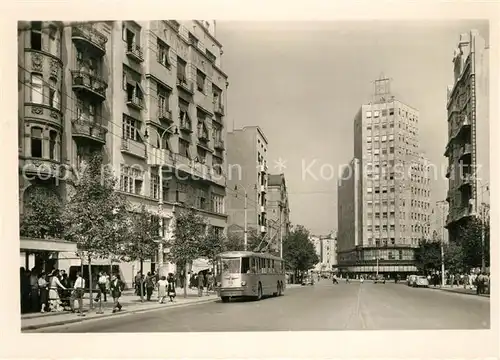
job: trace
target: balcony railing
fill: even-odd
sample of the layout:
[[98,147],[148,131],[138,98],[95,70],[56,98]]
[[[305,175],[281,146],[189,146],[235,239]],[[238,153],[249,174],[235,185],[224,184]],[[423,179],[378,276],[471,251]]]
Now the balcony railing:
[[209,140],[208,134],[203,132],[199,132],[198,135],[198,139],[203,143],[207,143]]
[[181,75],[178,74],[176,84],[177,86],[191,94],[194,94],[194,83],[190,80],[186,79],[185,76]]
[[170,122],[172,121],[172,112],[173,111],[162,108],[158,108],[158,116],[159,120],[162,120]]
[[85,24],[80,24],[72,27],[72,38],[75,43],[83,46],[85,45],[89,46],[101,55],[104,55],[106,51],[105,47],[108,40],[106,36],[91,25]]
[[146,145],[143,143],[127,138],[122,138],[121,145],[121,151],[126,153],[143,159],[147,158]]
[[465,144],[460,148],[459,157],[461,158],[467,155],[471,155],[472,151],[472,145],[470,144]]
[[129,106],[138,110],[142,110],[143,108],[143,103],[142,99],[134,96],[135,97],[127,98],[126,102],[127,106]]
[[134,60],[138,62],[143,62],[144,60],[143,52],[141,47],[138,45],[129,44],[127,47],[126,55]]
[[220,114],[220,115],[224,115],[224,105],[218,102],[215,102],[214,105],[214,112]]
[[260,185],[260,191],[261,193],[265,193],[266,191],[266,186],[264,185]]
[[72,87],[74,91],[85,93],[90,96],[103,102],[106,98],[106,94],[107,84],[100,76],[92,74],[86,71],[78,70],[71,70],[72,78]]
[[218,149],[223,150],[225,149],[225,145],[224,140],[220,139],[215,139],[214,142],[214,148]]
[[184,132],[191,133],[193,132],[191,123],[183,121],[180,124],[180,130]]
[[147,161],[148,165],[157,166],[173,166],[174,154],[170,150],[166,149],[161,149],[148,144],[147,149],[148,156]]
[[72,131],[72,136],[93,141],[101,144],[105,144],[107,129],[100,124],[88,119],[80,118],[73,120],[73,124]]

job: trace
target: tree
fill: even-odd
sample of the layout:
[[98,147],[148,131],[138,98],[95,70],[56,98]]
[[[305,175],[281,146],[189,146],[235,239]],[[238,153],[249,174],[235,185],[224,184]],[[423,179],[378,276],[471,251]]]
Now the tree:
[[20,218],[20,235],[25,237],[40,238],[60,238],[63,231],[63,224],[61,220],[62,208],[63,208],[61,200],[52,190],[42,186],[33,185],[25,191],[24,211]]
[[112,254],[120,251],[120,247],[127,217],[127,203],[125,198],[115,191],[116,180],[108,167],[103,165],[103,160],[101,152],[94,152],[86,165],[80,180],[76,183],[63,212],[64,233],[65,239],[76,242],[79,255],[88,259],[90,296],[92,300],[92,278],[91,265],[92,259],[108,257]]
[[[182,265],[184,269],[184,279],[188,271],[188,265],[194,260],[200,256],[204,241],[206,224],[205,218],[200,215],[192,208],[190,209],[180,209],[176,211],[175,220],[174,237],[169,242],[169,251],[168,255],[171,260],[178,264]],[[185,280],[184,283],[184,297],[187,297],[187,285]]]
[[444,255],[445,269],[452,273],[462,272],[465,268],[464,255],[462,247],[459,243],[451,242],[445,245],[444,251]]
[[216,256],[225,250],[226,240],[223,234],[216,232],[214,228],[212,227],[208,230],[208,234],[201,239],[200,256],[208,259],[210,264],[215,267],[215,262]]
[[287,269],[294,270],[296,279],[299,271],[306,271],[314,267],[315,264],[319,262],[319,259],[313,244],[309,240],[309,231],[304,227],[298,224],[283,241],[283,256]]
[[[154,258],[158,250],[158,242],[160,239],[160,225],[158,217],[146,209],[147,208],[143,205],[128,213],[128,227],[129,231],[125,234],[127,240],[123,239],[122,253],[124,258],[134,261],[139,259],[141,275],[143,272],[143,261]],[[141,276],[140,293],[141,301],[144,301],[143,286],[143,279]]]
[[239,233],[228,231],[228,234],[224,244],[224,251],[243,251],[244,249],[244,243],[243,236]]
[[[467,272],[471,268],[481,267],[483,246],[482,245],[481,233],[482,221],[477,218],[473,218],[465,224],[460,227],[458,233],[458,243],[461,245],[463,253],[463,264]],[[486,243],[489,243],[489,224],[485,223],[485,228],[485,247],[490,247]],[[486,233],[488,235],[488,239],[486,242]]]
[[432,271],[439,269],[441,265],[441,247],[440,242],[436,241],[431,241],[424,239],[420,243],[418,249],[415,249],[415,260],[417,268],[427,274]]
[[248,251],[261,251],[264,249],[268,249],[269,245],[269,243],[267,233],[262,233],[262,232],[255,229],[250,229],[248,232],[248,237],[247,241],[248,241],[247,247]]

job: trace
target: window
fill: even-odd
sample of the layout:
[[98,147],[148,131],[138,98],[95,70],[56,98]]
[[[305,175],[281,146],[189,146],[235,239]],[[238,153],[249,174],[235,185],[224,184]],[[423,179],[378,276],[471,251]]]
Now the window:
[[379,116],[379,111],[377,110],[378,111],[374,111],[374,118],[378,118]]
[[43,79],[41,75],[36,74],[32,74],[31,77],[31,102],[34,103],[39,104],[43,104]]
[[57,36],[58,35],[57,28],[53,26],[50,26],[49,31],[49,53],[58,57],[60,56],[59,53],[59,40]]
[[49,134],[49,153],[50,159],[55,160],[57,159],[56,147],[57,137],[57,132],[52,130]]
[[158,111],[160,116],[164,114],[169,110],[168,97],[168,92],[163,88],[159,85],[158,86]]
[[387,116],[387,111],[388,110],[384,109],[382,111],[382,116]]
[[127,45],[127,51],[135,51],[136,46],[135,36],[134,32],[126,28],[124,28],[125,32],[125,38]]
[[122,81],[123,89],[126,90],[127,90],[127,75],[125,71],[123,71],[122,76]]
[[139,135],[139,126],[140,126],[138,121],[128,116],[124,115],[122,123],[123,123],[123,129],[122,137],[125,139],[130,139],[136,141],[140,141],[141,139]]
[[159,176],[158,171],[157,169],[153,169],[151,170],[150,179],[150,197],[154,198],[155,199],[159,199]]
[[[165,201],[169,201],[170,197],[169,196],[169,184],[168,180],[163,180],[162,188],[161,189],[164,202]],[[165,225],[165,220],[164,223]]]
[[216,56],[211,52],[207,49],[206,48],[205,53],[206,55],[212,63],[215,63],[216,61]]
[[204,93],[205,87],[205,80],[206,76],[199,70],[197,70],[197,87],[198,91]]
[[157,56],[158,56],[157,61],[162,65],[168,68],[170,67],[169,56],[169,49],[168,45],[158,38],[157,39],[157,47],[158,51]]
[[42,22],[38,21],[34,21],[32,22],[31,23],[31,49],[41,51],[42,49]]
[[43,143],[42,129],[37,127],[32,127],[31,130],[31,156],[37,158],[41,158],[43,153],[42,149],[43,147],[42,143]]
[[394,115],[394,108],[390,108],[389,111],[389,115]]
[[177,58],[177,77],[180,81],[185,82],[186,80],[186,63],[182,58],[178,57]]
[[60,95],[58,90],[57,89],[57,82],[53,79],[50,80],[49,93],[49,106],[54,107],[52,108],[60,109]]
[[120,189],[125,192],[140,195],[142,195],[144,174],[142,170],[122,164],[120,166]]
[[367,111],[366,114],[366,118],[371,118],[372,116],[372,112],[371,111]]
[[370,131],[371,131],[372,127],[371,129],[371,126],[367,126],[367,130]]
[[189,146],[189,142],[183,139],[179,139],[179,153],[180,155],[185,157],[190,158]]
[[135,85],[128,83],[126,84],[127,98],[127,102],[131,102],[135,104],[142,105],[142,101],[143,95],[139,84],[137,82]]

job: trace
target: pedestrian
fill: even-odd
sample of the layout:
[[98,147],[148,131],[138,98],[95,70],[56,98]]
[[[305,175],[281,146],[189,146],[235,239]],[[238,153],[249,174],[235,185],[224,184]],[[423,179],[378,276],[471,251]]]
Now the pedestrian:
[[187,271],[186,280],[187,284],[190,290],[192,287],[192,275],[190,270],[188,273]]
[[61,283],[59,279],[59,272],[56,268],[52,273],[49,282],[49,303],[50,311],[54,311],[59,312],[63,310],[61,306],[61,300],[58,291],[59,288],[66,289]]
[[159,303],[164,303],[167,293],[168,282],[165,276],[161,276],[160,280],[157,282]]
[[136,295],[141,296],[140,286],[141,284],[141,280],[142,276],[141,271],[138,271],[134,279],[134,282]]
[[95,299],[96,302],[100,301],[102,296],[104,302],[107,302],[107,284],[108,280],[105,272],[100,272],[99,274],[98,283],[98,287],[99,291]]
[[200,271],[197,276],[197,280],[198,296],[200,297],[202,296],[203,288],[203,283],[204,278],[202,272]]
[[174,298],[176,297],[175,282],[175,278],[172,273],[169,273],[168,278],[168,282],[167,293],[170,299],[170,302],[174,302]]
[[38,283],[40,303],[40,312],[43,313],[47,310],[48,300],[48,283],[46,277],[46,273],[42,271],[39,276]]
[[360,276],[360,282],[362,285],[364,281],[364,277],[362,276]]
[[207,288],[206,295],[208,296],[210,291],[213,291],[214,277],[210,270],[207,274]]
[[349,275],[346,275],[346,284],[349,284],[350,282]]
[[30,275],[30,311],[37,312],[39,308],[39,296],[38,277],[37,270],[36,268],[32,268]]
[[337,279],[336,274],[333,274],[332,279],[333,284],[338,284],[338,280]]
[[154,278],[150,271],[149,273],[148,271],[145,281],[146,290],[147,300],[148,301],[150,301],[153,293],[154,287]]
[[124,286],[124,284],[121,280],[119,275],[117,274],[113,274],[111,279],[110,286],[111,295],[113,299],[114,304],[112,313],[113,312],[114,313],[117,311],[121,311],[122,307],[122,306],[119,301],[119,299],[123,290]]
[[71,282],[69,278],[67,273],[63,270],[61,270],[61,275],[60,279],[61,283],[66,289],[60,291],[61,302],[63,307],[66,309],[66,308],[70,307],[70,302],[71,292],[70,287],[71,289]]
[[81,272],[78,271],[76,275],[76,280],[74,284],[74,287],[70,302],[71,311],[74,313],[75,309],[74,305],[75,301],[78,301],[78,316],[86,316],[83,312],[83,298],[85,290],[85,281],[81,275]]

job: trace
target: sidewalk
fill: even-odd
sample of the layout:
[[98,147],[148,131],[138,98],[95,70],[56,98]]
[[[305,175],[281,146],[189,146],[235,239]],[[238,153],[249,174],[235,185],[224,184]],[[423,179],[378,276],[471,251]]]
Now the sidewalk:
[[456,293],[471,295],[474,295],[484,297],[490,297],[490,294],[485,294],[477,295],[476,291],[477,290],[468,288],[466,290],[463,286],[457,287],[458,286],[450,287],[450,285],[446,285],[443,287],[438,287],[430,286],[427,288],[431,289],[445,291]]
[[204,292],[202,297],[198,297],[197,289],[188,289],[187,294],[187,298],[183,298],[183,289],[177,289],[177,296],[174,303],[170,303],[167,297],[167,302],[159,305],[156,290],[153,294],[152,300],[148,302],[147,301],[141,302],[140,297],[134,294],[134,290],[127,290],[123,292],[120,302],[123,307],[122,311],[112,314],[113,304],[112,298],[108,298],[106,302],[102,302],[102,314],[98,314],[99,308],[99,303],[94,301],[94,309],[89,309],[89,298],[87,293],[84,298],[84,312],[87,316],[78,316],[78,314],[66,311],[60,312],[25,314],[21,314],[21,331],[32,330],[48,327],[104,318],[126,314],[138,313],[166,308],[172,308],[214,301],[218,298],[215,292],[211,292],[209,296]]

